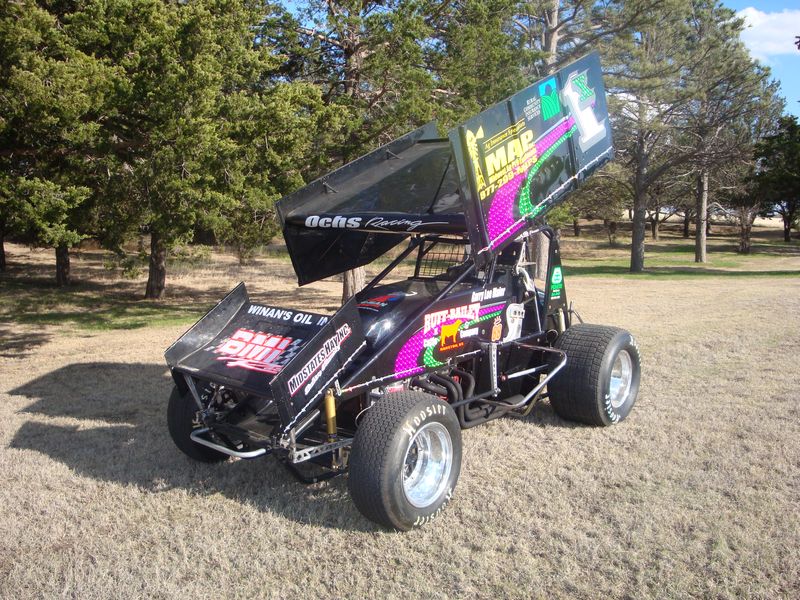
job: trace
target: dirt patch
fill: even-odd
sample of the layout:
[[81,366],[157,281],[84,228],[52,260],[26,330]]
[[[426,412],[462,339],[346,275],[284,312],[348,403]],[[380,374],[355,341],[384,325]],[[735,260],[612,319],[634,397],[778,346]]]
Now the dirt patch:
[[[796,597],[800,592],[800,526],[796,505],[800,492],[800,413],[797,390],[799,279],[763,277],[677,280],[630,280],[579,278],[567,281],[568,292],[586,321],[626,326],[638,337],[644,361],[641,397],[628,421],[603,431],[561,421],[545,403],[524,420],[503,419],[464,433],[464,466],[454,500],[439,520],[409,534],[386,533],[363,519],[349,501],[345,479],[304,487],[271,460],[234,461],[212,466],[193,464],[173,447],[165,427],[165,404],[171,387],[161,353],[186,327],[174,325],[123,331],[82,331],[53,326],[3,326],[0,354],[0,589],[6,597],[138,598],[143,597],[462,597]],[[229,265],[211,273],[187,274],[186,287],[199,287],[205,275],[225,290],[242,275],[265,301],[324,310],[337,304],[336,283],[315,284],[310,295],[297,291],[287,270],[220,275]]]

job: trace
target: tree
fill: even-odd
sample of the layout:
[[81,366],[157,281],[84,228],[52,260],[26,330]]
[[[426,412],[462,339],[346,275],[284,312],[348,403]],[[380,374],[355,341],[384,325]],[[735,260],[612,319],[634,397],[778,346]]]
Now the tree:
[[714,169],[736,159],[740,152],[740,141],[737,136],[727,135],[733,123],[740,119],[746,121],[755,120],[755,113],[765,99],[761,93],[770,73],[753,62],[739,37],[744,25],[735,15],[734,11],[717,4],[715,0],[694,0],[688,21],[693,52],[703,56],[704,60],[696,64],[689,77],[689,85],[692,90],[692,99],[687,108],[681,139],[687,144],[686,153],[692,155],[696,186],[695,219],[695,261],[702,263],[707,261],[706,240],[710,177]]
[[28,0],[4,4],[0,8],[0,160],[0,204],[2,211],[0,226],[0,266],[4,266],[3,238],[7,235],[21,235],[33,244],[56,248],[56,280],[59,286],[69,283],[69,247],[82,238],[83,220],[77,212],[84,208],[89,195],[84,167],[98,158],[95,149],[103,105],[112,89],[113,67],[80,49],[70,25],[69,4],[56,3],[44,5]]
[[688,161],[690,157],[675,147],[682,113],[692,96],[687,87],[686,74],[699,59],[692,57],[687,46],[688,28],[685,22],[674,15],[687,15],[688,4],[680,0],[666,2],[652,10],[636,30],[628,31],[612,40],[608,47],[607,86],[611,95],[609,101],[612,125],[620,163],[633,200],[633,225],[630,268],[631,272],[641,272],[644,268],[644,246],[647,210],[652,198],[652,190],[658,181],[677,166]]
[[756,145],[757,174],[756,179],[759,191],[782,217],[784,241],[788,243],[791,239],[791,228],[800,215],[800,126],[795,116],[786,116],[780,119],[778,130],[775,134],[767,136]]
[[[71,20],[74,31],[86,51],[116,66],[114,93],[106,107],[102,128],[102,159],[93,165],[100,198],[96,221],[102,224],[101,236],[108,247],[117,248],[132,235],[143,230],[151,235],[146,297],[155,299],[163,296],[166,282],[166,258],[171,247],[190,241],[197,225],[225,232],[244,244],[252,242],[255,225],[242,215],[249,215],[266,224],[272,201],[303,181],[293,160],[297,155],[284,144],[313,136],[314,108],[319,102],[319,93],[302,86],[291,114],[309,113],[295,121],[296,128],[285,141],[271,138],[270,117],[287,120],[277,113],[270,99],[277,88],[269,78],[279,70],[280,59],[264,41],[267,36],[256,39],[256,28],[262,22],[262,5],[246,0],[219,3],[213,0],[199,0],[189,3],[120,0],[91,2]],[[286,155],[277,161],[270,145]],[[307,150],[308,143],[298,143],[300,150]]]
[[575,192],[570,197],[569,202],[574,214],[590,219],[602,219],[611,246],[615,246],[617,242],[617,232],[618,222],[626,209],[631,205],[632,191],[619,163],[613,162],[607,164],[590,178]]
[[215,231],[221,241],[233,245],[241,262],[246,261],[252,254],[254,248],[269,241],[279,230],[274,208],[275,201],[285,194],[303,185],[308,159],[316,153],[322,132],[339,127],[335,111],[325,107],[319,88],[310,84],[300,82],[296,83],[277,83],[258,95],[242,95],[227,99],[221,121],[226,126],[226,134],[231,142],[227,144],[225,154],[218,153],[218,158],[225,166],[220,170],[227,184],[220,190],[236,201],[224,204]]
[[644,269],[644,242],[647,213],[667,204],[661,197],[665,191],[685,185],[677,180],[690,171],[695,182],[696,260],[705,261],[706,218],[711,170],[726,161],[738,148],[724,145],[725,133],[733,120],[748,115],[758,103],[753,102],[768,74],[751,61],[739,38],[742,22],[734,17],[734,13],[711,0],[674,0],[653,10],[645,27],[611,41],[608,84],[612,92],[612,118],[620,156],[628,169],[634,199],[631,271],[638,272]]
[[56,283],[59,287],[71,284],[69,253],[69,248],[80,241],[83,236],[69,222],[70,213],[88,197],[90,192],[88,188],[69,186],[63,187],[51,181],[39,179],[15,178],[4,177],[0,187],[0,208],[3,215],[3,226],[16,233],[34,245],[55,248],[56,258]]

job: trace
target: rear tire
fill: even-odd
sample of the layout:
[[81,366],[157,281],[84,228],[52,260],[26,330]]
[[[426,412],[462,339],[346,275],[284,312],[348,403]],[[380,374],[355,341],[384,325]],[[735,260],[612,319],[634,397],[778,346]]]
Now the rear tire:
[[386,395],[367,411],[356,433],[349,460],[350,470],[348,485],[354,504],[365,517],[385,527],[405,531],[430,521],[442,512],[451,499],[460,472],[461,460],[461,434],[458,420],[451,406],[431,395],[419,392],[405,391]]
[[178,388],[174,387],[169,400],[167,414],[167,422],[170,435],[175,444],[184,454],[197,461],[209,463],[224,461],[229,457],[225,454],[197,443],[190,438],[192,431],[201,427],[195,423],[195,417],[198,410],[197,405],[189,392],[181,394]]
[[567,354],[567,364],[548,385],[550,401],[556,413],[563,418],[598,426],[607,426],[621,421],[627,417],[635,402],[640,384],[641,364],[639,349],[632,335],[625,330],[613,327],[583,324],[579,324],[568,328],[556,341],[554,346]]

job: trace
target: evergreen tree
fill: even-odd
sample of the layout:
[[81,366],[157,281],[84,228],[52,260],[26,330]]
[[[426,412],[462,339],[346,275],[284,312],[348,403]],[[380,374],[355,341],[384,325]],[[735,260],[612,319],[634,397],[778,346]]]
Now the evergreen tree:
[[[94,217],[106,245],[117,248],[132,235],[143,230],[151,235],[146,298],[160,298],[165,290],[167,253],[176,245],[190,241],[197,226],[218,231],[221,237],[241,248],[269,237],[274,231],[271,203],[303,180],[296,164],[307,152],[316,128],[319,93],[308,86],[271,82],[271,76],[280,69],[281,60],[264,40],[262,4],[245,0],[198,0],[188,3],[168,3],[157,0],[89,0],[71,20],[72,31],[83,49],[115,67],[114,94],[105,107],[99,151],[102,158],[92,165],[99,201]],[[262,25],[261,38],[256,38],[257,25]]]
[[59,286],[69,283],[69,248],[81,238],[85,228],[79,210],[85,206],[88,195],[85,167],[98,159],[96,148],[103,107],[113,88],[114,68],[78,46],[71,29],[70,3],[54,3],[43,5],[30,0],[0,5],[0,162],[0,267],[4,267],[5,253],[2,244],[5,235],[17,235],[34,244],[56,248],[56,281]]

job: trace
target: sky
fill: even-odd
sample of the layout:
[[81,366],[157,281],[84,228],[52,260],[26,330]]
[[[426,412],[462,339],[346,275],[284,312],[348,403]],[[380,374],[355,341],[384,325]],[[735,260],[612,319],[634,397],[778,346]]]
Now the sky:
[[723,4],[734,10],[745,20],[746,24],[742,37],[752,56],[771,69],[773,77],[781,83],[781,94],[786,100],[785,112],[800,116],[800,51],[795,44],[796,36],[800,36],[800,0],[722,0]]

